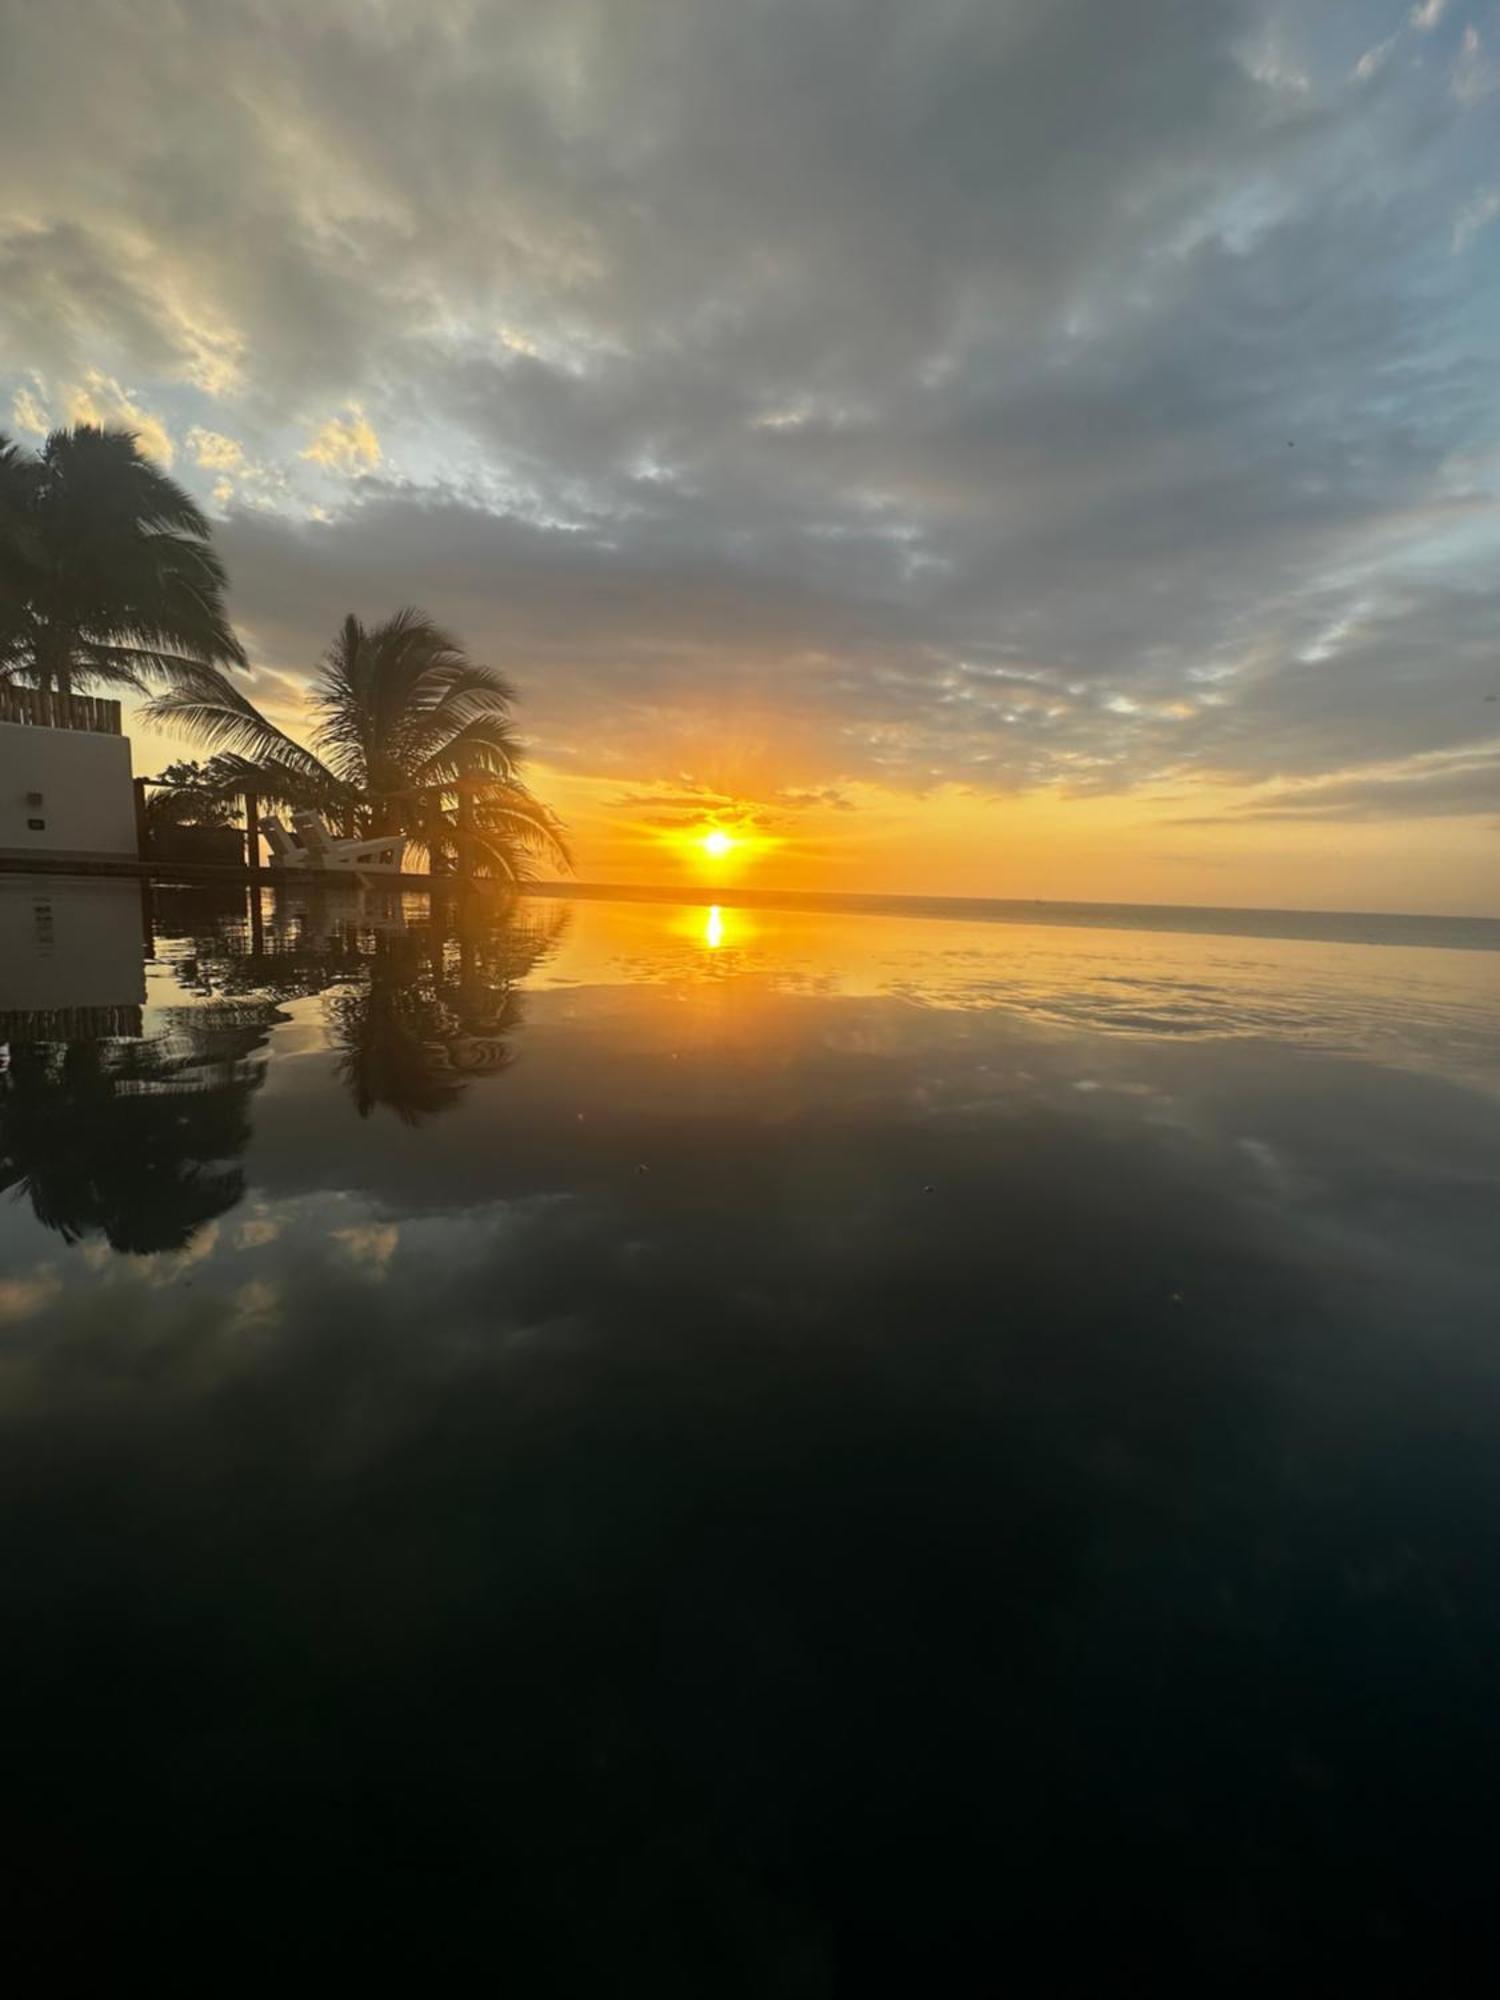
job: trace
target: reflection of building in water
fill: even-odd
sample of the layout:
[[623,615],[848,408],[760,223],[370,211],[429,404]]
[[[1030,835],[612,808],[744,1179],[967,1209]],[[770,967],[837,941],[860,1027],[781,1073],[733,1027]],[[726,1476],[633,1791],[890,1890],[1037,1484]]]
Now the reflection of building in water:
[[0,874],[0,1040],[25,1038],[66,1039],[91,1035],[140,1035],[143,989],[141,891],[134,881]]
[[265,1073],[261,1053],[276,1009],[264,1000],[169,1009],[155,1034],[143,1035],[144,974],[141,889],[135,881],[0,875],[0,1186],[28,1199],[36,1218],[71,1243],[99,1233],[117,1250],[142,1253],[183,1248],[202,1225],[235,1205],[245,1189],[239,1158],[249,1138],[249,1104]]

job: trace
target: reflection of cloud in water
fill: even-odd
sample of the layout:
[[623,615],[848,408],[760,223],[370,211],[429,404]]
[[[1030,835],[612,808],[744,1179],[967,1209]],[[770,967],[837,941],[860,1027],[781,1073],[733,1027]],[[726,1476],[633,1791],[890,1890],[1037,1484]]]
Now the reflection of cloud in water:
[[62,1280],[56,1269],[43,1265],[28,1275],[0,1279],[0,1324],[16,1322],[35,1315],[54,1300],[62,1288]]

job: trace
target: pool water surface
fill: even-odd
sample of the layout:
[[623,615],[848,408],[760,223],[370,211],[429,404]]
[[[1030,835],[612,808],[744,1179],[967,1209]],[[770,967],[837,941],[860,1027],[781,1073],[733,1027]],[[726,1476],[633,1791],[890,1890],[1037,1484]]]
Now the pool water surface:
[[165,1968],[404,1969],[436,1991],[477,1974],[516,1994],[801,1995],[1113,1990],[1129,1975],[1252,1985],[1308,1969],[1339,1991],[1379,1977],[1447,1991],[1448,1967],[1491,1948],[1500,1725],[1500,952],[1230,935],[528,899],[510,910],[375,893],[240,894],[8,877],[0,895],[0,1555],[8,1930],[37,1976],[100,1952]]

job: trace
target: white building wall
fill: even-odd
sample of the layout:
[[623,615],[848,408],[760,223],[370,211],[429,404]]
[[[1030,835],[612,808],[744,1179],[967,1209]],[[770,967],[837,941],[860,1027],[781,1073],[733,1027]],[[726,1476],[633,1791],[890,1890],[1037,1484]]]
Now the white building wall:
[[134,858],[138,853],[129,738],[90,731],[0,723],[0,857]]

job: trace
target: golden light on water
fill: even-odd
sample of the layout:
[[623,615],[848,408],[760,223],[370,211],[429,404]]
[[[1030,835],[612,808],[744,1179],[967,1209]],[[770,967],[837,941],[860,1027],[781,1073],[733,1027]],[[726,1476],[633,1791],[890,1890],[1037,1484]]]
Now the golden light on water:
[[761,926],[750,923],[744,910],[715,904],[710,907],[699,905],[685,905],[668,919],[668,927],[671,935],[684,941],[694,948],[694,956],[705,954],[727,960],[736,957],[758,932]]

